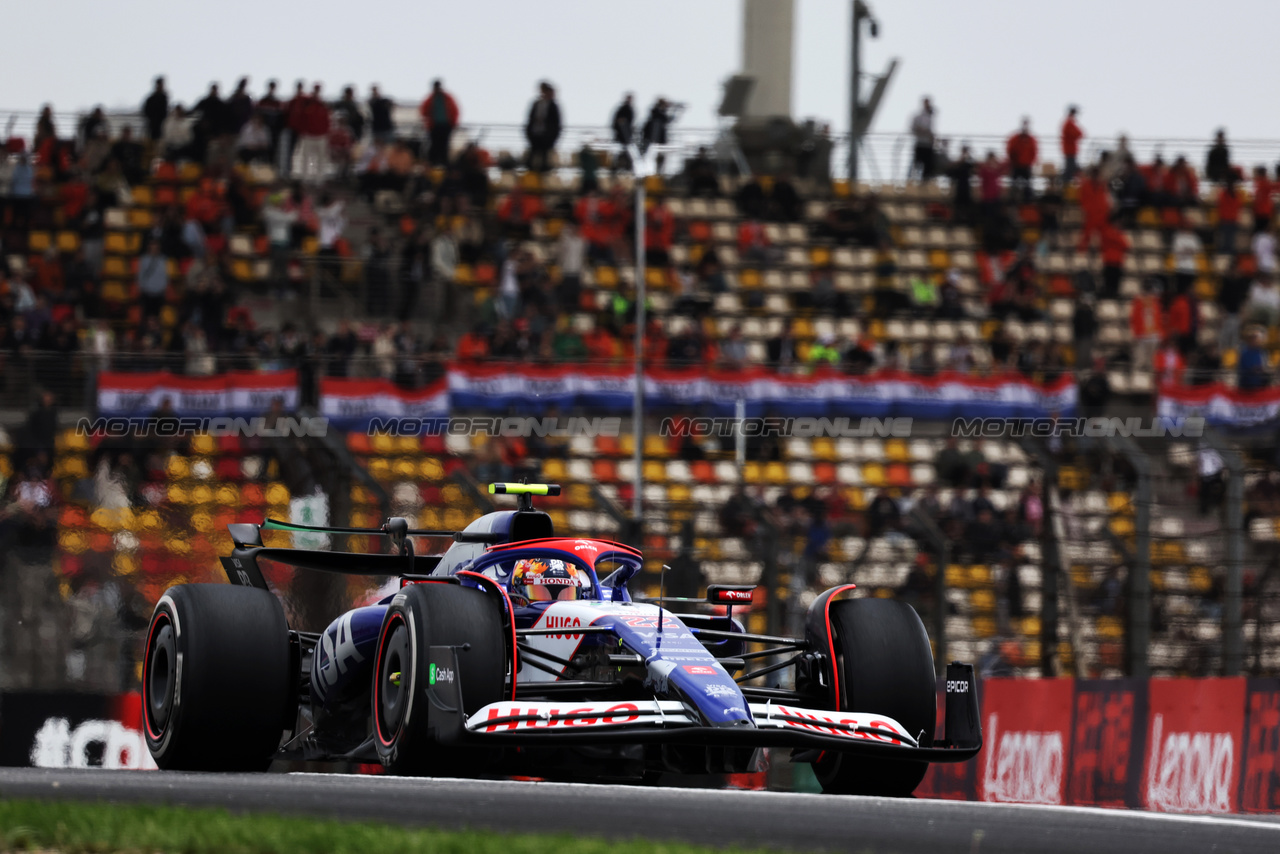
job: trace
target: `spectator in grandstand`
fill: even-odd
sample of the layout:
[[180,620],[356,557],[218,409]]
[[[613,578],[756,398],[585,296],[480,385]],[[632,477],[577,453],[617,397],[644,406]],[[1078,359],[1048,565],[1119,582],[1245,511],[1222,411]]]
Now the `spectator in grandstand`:
[[902,518],[898,504],[886,489],[880,489],[867,508],[865,517],[866,533],[867,538],[877,537],[891,533],[897,533],[901,531]]
[[[1265,166],[1260,165],[1255,167],[1253,180],[1254,184],[1254,191],[1252,200],[1253,226],[1255,233],[1260,231],[1267,230],[1271,227],[1273,221],[1275,205],[1275,195],[1278,188],[1277,183],[1270,178]],[[1280,165],[1276,171],[1276,176],[1280,179]]]
[[502,224],[505,238],[517,240],[528,240],[532,232],[532,225],[534,220],[545,213],[539,197],[526,193],[518,183],[497,207],[497,220]]
[[1199,256],[1203,249],[1198,235],[1185,221],[1177,231],[1174,237],[1171,249],[1174,265],[1174,293],[1188,293],[1193,287],[1198,270]]
[[544,81],[539,84],[539,96],[531,105],[525,126],[525,133],[529,146],[527,165],[532,171],[545,172],[550,168],[550,155],[558,140],[562,127],[562,118],[560,109],[555,97],[555,90],[550,83]]
[[1268,387],[1270,383],[1267,353],[1265,349],[1266,331],[1261,327],[1254,326],[1250,329],[1246,336],[1246,344],[1240,349],[1237,366],[1237,387],[1243,391],[1252,391]]
[[394,105],[392,101],[381,94],[377,85],[372,85],[368,102],[370,117],[370,127],[372,139],[377,143],[383,145],[390,143],[393,139],[395,131],[393,116]]
[[277,297],[283,297],[288,286],[288,265],[292,242],[293,227],[299,219],[297,210],[288,204],[285,192],[278,192],[269,196],[262,212],[262,217],[268,239],[270,266],[269,280],[275,290]]
[[131,186],[141,183],[145,180],[147,172],[147,164],[144,146],[134,138],[132,128],[126,124],[121,130],[119,139],[110,147],[110,158],[118,162],[125,179]]
[[705,147],[699,147],[696,156],[686,161],[685,168],[686,182],[690,196],[697,197],[714,198],[720,196],[720,187],[717,167],[710,155],[709,150]]
[[1095,297],[1091,294],[1078,294],[1075,303],[1072,319],[1073,338],[1076,354],[1075,364],[1079,366],[1089,365],[1092,361],[1093,342],[1098,330],[1098,324],[1095,311]]
[[140,295],[143,317],[157,316],[163,306],[169,284],[168,259],[162,254],[160,240],[153,239],[149,241],[147,251],[139,260],[137,279]]
[[1131,338],[1133,342],[1133,366],[1135,371],[1150,371],[1155,350],[1164,333],[1159,281],[1153,278],[1144,282],[1143,293],[1134,299],[1131,304],[1130,317]]
[[164,123],[161,140],[164,157],[171,162],[183,159],[191,159],[194,155],[194,136],[191,123],[181,105],[175,105]]
[[1192,385],[1207,385],[1218,381],[1222,366],[1222,360],[1217,342],[1210,341],[1198,349],[1191,360],[1187,373],[1187,382]]
[[341,118],[349,132],[353,142],[359,142],[364,136],[365,118],[356,99],[353,86],[346,86],[343,90],[342,98],[333,105],[334,119]]
[[1275,276],[1280,270],[1277,263],[1277,241],[1269,225],[1265,225],[1260,229],[1256,229],[1251,241],[1252,252],[1258,271]]
[[1217,183],[1225,182],[1231,174],[1230,151],[1227,143],[1225,130],[1219,129],[1216,134],[1214,144],[1209,150],[1206,157],[1205,176],[1207,180]]
[[949,164],[947,174],[952,183],[953,195],[952,203],[954,222],[959,225],[974,225],[974,206],[972,181],[977,169],[970,147],[964,144],[958,158]]
[[156,76],[153,90],[144,101],[142,111],[146,123],[148,139],[153,142],[158,142],[162,137],[164,123],[169,114],[169,98],[165,86],[165,78],[161,76]]
[[1019,132],[1010,137],[1006,145],[1012,188],[1016,191],[1021,190],[1022,202],[1029,202],[1032,196],[1032,170],[1038,158],[1038,143],[1030,131],[1030,119],[1024,118]]
[[1107,225],[1110,215],[1111,202],[1108,188],[1102,177],[1100,168],[1092,165],[1086,172],[1079,185],[1078,200],[1082,213],[1083,223],[1078,247],[1079,251],[1091,251],[1094,236],[1100,240],[1104,229]]
[[1070,183],[1079,171],[1078,159],[1080,142],[1085,135],[1077,122],[1078,108],[1073,105],[1068,108],[1067,116],[1063,123],[1061,130],[1061,148],[1064,160],[1063,177],[1063,182]]
[[1235,254],[1240,214],[1243,203],[1242,194],[1233,175],[1229,174],[1223,180],[1223,185],[1219,191],[1217,202],[1218,223],[1217,228],[1217,252],[1224,254]]
[[1248,305],[1244,316],[1247,321],[1264,324],[1267,328],[1273,328],[1280,324],[1280,288],[1274,275],[1259,270],[1249,290]]
[[224,133],[232,136],[237,135],[249,120],[254,110],[254,102],[248,91],[248,77],[242,77],[238,82],[236,89],[226,101],[226,121],[224,129]]
[[[664,146],[668,144],[669,128],[683,108],[683,104],[675,104],[660,96],[653,105],[641,131],[640,150],[642,154],[647,152],[651,145]],[[655,160],[655,169],[658,175],[662,173],[665,160],[665,153],[659,152]]]
[[1111,388],[1107,373],[1105,359],[1101,356],[1095,356],[1091,370],[1084,375],[1080,384],[1079,397],[1081,415],[1085,417],[1093,417],[1105,415],[1110,401]]
[[1185,368],[1185,361],[1179,347],[1180,337],[1173,335],[1167,335],[1162,344],[1155,354],[1153,360],[1153,367],[1157,383],[1162,384],[1181,384]]
[[441,79],[435,79],[432,84],[432,91],[422,102],[419,112],[428,134],[429,146],[427,161],[431,166],[446,166],[450,159],[450,147],[452,135],[458,123],[459,111],[456,101],[444,88]]
[[284,106],[277,93],[277,80],[269,80],[267,91],[255,106],[255,112],[260,116],[270,135],[270,158],[267,162],[273,166],[279,162],[279,143],[284,124]]
[[1005,165],[999,161],[995,152],[989,150],[983,162],[977,169],[980,191],[981,213],[981,224],[984,231],[993,228],[1000,218],[1002,202],[1001,179],[1005,173]]
[[910,129],[914,142],[913,159],[909,172],[908,179],[915,177],[922,181],[930,181],[935,174],[935,161],[934,148],[935,144],[934,127],[934,118],[935,112],[930,98],[926,97],[922,99],[920,111],[912,118]]
[[299,134],[298,146],[299,174],[303,181],[318,183],[326,177],[329,166],[328,138],[331,128],[329,109],[321,97],[321,86],[318,82],[313,87],[311,94],[305,97],[299,109],[299,117],[297,126]]
[[258,162],[271,163],[273,157],[272,138],[270,130],[264,121],[261,113],[255,112],[249,121],[242,128],[237,139],[237,154],[241,162],[248,164]]
[[675,218],[670,208],[662,197],[657,197],[648,208],[645,215],[645,246],[646,264],[653,267],[666,269],[670,264],[670,254],[674,245],[675,233]]
[[958,439],[954,437],[948,437],[935,459],[935,471],[939,481],[949,486],[958,487],[966,485],[969,479],[970,470],[968,458],[960,449]]
[[1108,223],[1103,227],[1100,241],[1103,266],[1103,279],[1101,295],[1103,299],[1118,299],[1125,261],[1130,245],[1126,236],[1121,229]]
[[769,198],[770,217],[774,222],[790,223],[799,222],[803,217],[803,210],[804,204],[794,184],[788,171],[784,170],[774,177]]
[[621,103],[615,110],[611,118],[611,127],[614,141],[619,149],[615,159],[615,172],[618,168],[631,169],[629,147],[634,143],[635,133],[635,112],[633,104],[633,93],[627,93]]
[[1230,267],[1223,276],[1219,286],[1217,300],[1221,313],[1219,323],[1219,348],[1223,352],[1234,350],[1238,342],[1242,310],[1246,304],[1251,284],[1251,278],[1244,268],[1241,256],[1236,256],[1231,259]]
[[229,125],[229,117],[226,103],[220,95],[218,83],[212,83],[206,96],[196,104],[192,111],[196,118],[194,128],[196,152],[196,159],[203,161],[209,153],[209,146],[219,140],[227,132]]

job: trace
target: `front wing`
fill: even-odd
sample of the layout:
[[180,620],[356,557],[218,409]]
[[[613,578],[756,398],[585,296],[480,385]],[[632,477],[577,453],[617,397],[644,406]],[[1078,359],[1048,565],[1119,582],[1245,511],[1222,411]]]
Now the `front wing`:
[[[681,701],[656,699],[596,702],[502,701],[486,705],[469,716],[461,714],[457,684],[436,683],[428,693],[440,725],[435,728],[438,739],[457,743],[488,744],[531,744],[552,742],[629,743],[696,743],[721,746],[811,748],[933,762],[960,762],[975,756],[983,746],[973,667],[953,662],[946,670],[946,736],[939,747],[921,747],[927,733],[908,733],[901,723],[883,714],[809,709],[775,701],[747,703],[755,725],[708,726]],[[432,654],[452,656],[452,649],[432,647]]]

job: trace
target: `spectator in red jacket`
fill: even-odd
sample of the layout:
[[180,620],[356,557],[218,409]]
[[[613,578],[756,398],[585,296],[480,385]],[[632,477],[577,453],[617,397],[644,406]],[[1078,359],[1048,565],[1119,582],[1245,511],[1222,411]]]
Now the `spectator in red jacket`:
[[659,198],[652,203],[646,212],[645,231],[645,245],[646,265],[663,268],[670,266],[670,252],[673,246],[675,231],[675,221],[673,213],[663,200]]
[[1180,155],[1165,175],[1163,193],[1165,206],[1162,216],[1163,224],[1170,232],[1180,226],[1183,220],[1183,210],[1199,204],[1199,194],[1198,181],[1194,171],[1184,157]]
[[1030,134],[1030,120],[1024,117],[1020,131],[1009,139],[1006,146],[1012,183],[1015,188],[1021,188],[1023,202],[1030,201],[1032,193],[1031,182],[1033,167],[1038,158],[1038,145],[1035,137]]
[[592,190],[577,202],[575,209],[575,217],[580,227],[582,236],[587,241],[587,255],[591,263],[611,265],[614,263],[612,221],[614,217],[611,203],[601,197],[598,191]]
[[[1267,230],[1273,221],[1275,202],[1274,196],[1278,186],[1268,175],[1266,167],[1260,165],[1254,169],[1254,190],[1252,203],[1253,223],[1254,234]],[[1277,167],[1277,177],[1280,177],[1280,167]]]
[[323,100],[321,94],[321,85],[316,83],[310,96],[306,96],[300,110],[300,124],[301,138],[298,145],[300,162],[300,175],[303,180],[317,183],[324,179],[328,170],[328,138],[331,127],[329,109]]
[[1110,198],[1108,189],[1097,166],[1090,166],[1079,185],[1078,200],[1081,210],[1083,222],[1078,250],[1089,251],[1095,236],[1101,239],[1109,218],[1110,210]]
[[1235,255],[1240,214],[1243,202],[1242,194],[1234,177],[1229,175],[1220,190],[1217,202],[1218,230],[1217,252],[1230,255]]
[[503,224],[506,236],[516,239],[526,240],[530,237],[534,218],[543,214],[543,207],[540,199],[527,193],[517,184],[498,206],[497,214],[499,221]]
[[442,81],[438,79],[432,83],[432,92],[420,105],[420,114],[427,130],[430,142],[427,159],[431,166],[447,166],[449,159],[451,138],[459,118],[459,109],[454,98],[443,89]]
[[1148,281],[1144,287],[1144,293],[1132,301],[1130,313],[1131,336],[1134,343],[1133,354],[1133,363],[1136,371],[1150,371],[1155,350],[1164,334],[1162,310],[1158,282]]
[[1164,324],[1165,331],[1171,342],[1176,344],[1182,354],[1189,354],[1195,349],[1198,317],[1198,311],[1193,294],[1189,291],[1175,295],[1170,302]]
[[1079,171],[1078,158],[1080,141],[1084,137],[1084,133],[1077,122],[1078,108],[1074,105],[1068,108],[1068,113],[1061,130],[1061,147],[1064,159],[1063,182],[1068,184]]
[[1107,224],[1102,227],[1100,243],[1103,267],[1102,299],[1118,299],[1124,263],[1130,246],[1129,241],[1121,229],[1111,224]]
[[766,265],[771,261],[771,245],[764,226],[758,219],[744,219],[739,225],[737,241],[739,255],[742,260],[755,264]]

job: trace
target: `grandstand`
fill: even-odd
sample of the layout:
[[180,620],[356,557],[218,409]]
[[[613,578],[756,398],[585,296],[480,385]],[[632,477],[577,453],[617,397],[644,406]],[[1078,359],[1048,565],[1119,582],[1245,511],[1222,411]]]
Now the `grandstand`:
[[[76,432],[69,421],[102,409],[105,377],[170,372],[192,378],[293,371],[297,409],[323,411],[327,390],[346,380],[386,381],[389,395],[424,394],[473,364],[521,375],[527,367],[629,371],[636,287],[629,217],[635,183],[597,129],[580,134],[542,173],[520,166],[520,151],[479,149],[480,127],[455,136],[452,166],[427,165],[416,127],[384,150],[362,141],[352,169],[294,181],[287,156],[246,163],[148,153],[146,172],[122,188],[106,157],[96,176],[80,168],[94,139],[11,140],[5,182],[34,149],[34,197],[4,209],[3,390],[9,429],[0,452],[11,538],[20,535],[40,483],[56,521],[50,537],[23,545],[32,567],[49,548],[56,589],[37,594],[99,619],[116,640],[91,646],[96,663],[66,672],[69,684],[106,672],[131,680],[128,621],[175,581],[216,579],[228,522],[293,516],[318,489],[332,522],[369,526],[391,513],[413,516],[423,528],[458,528],[488,505],[476,484],[526,474],[568,487],[546,505],[558,530],[638,540],[653,570],[682,556],[697,564],[701,583],[761,583],[767,590],[754,628],[781,632],[820,588],[852,579],[865,595],[909,597],[950,659],[980,660],[987,673],[1117,675],[1280,672],[1274,547],[1280,528],[1270,436],[1123,442],[1002,438],[948,443],[950,418],[915,418],[911,437],[792,437],[745,446],[661,437],[652,414],[638,455],[627,416],[619,436],[579,436],[539,443],[476,435],[388,437],[357,426],[323,439],[194,438],[129,444]],[[1150,417],[1185,384],[1250,406],[1242,360],[1248,349],[1222,333],[1222,319],[1243,314],[1226,296],[1261,266],[1246,247],[1255,205],[1243,197],[1235,240],[1219,244],[1222,185],[1204,181],[1193,200],[1175,203],[1152,190],[1112,223],[1125,245],[1116,293],[1104,292],[1108,258],[1085,240],[1080,182],[1062,183],[1052,162],[1041,167],[1030,203],[1004,193],[977,218],[957,206],[955,181],[854,183],[829,176],[739,175],[702,159],[689,136],[667,154],[676,169],[644,179],[657,236],[646,251],[646,369],[780,375],[802,381],[906,375],[1070,390],[1070,407],[1086,414]],[[1189,282],[1195,321],[1176,364],[1135,354],[1133,310],[1150,280],[1179,281],[1171,233],[1183,225],[1201,237]],[[141,273],[152,238],[159,240],[165,274],[160,292],[144,291]],[[498,399],[450,407],[449,414],[523,414]],[[1280,365],[1280,339],[1273,324],[1262,332],[1263,375]],[[34,429],[52,409],[36,403],[42,389],[52,391],[63,416],[52,436]],[[288,246],[281,255],[271,236],[271,211],[289,214]],[[574,283],[572,238],[580,227],[587,259]],[[628,518],[635,483],[642,483],[643,526]],[[1232,477],[1210,455],[1244,452]],[[1080,338],[1082,304],[1094,315],[1092,341]],[[114,583],[129,608],[100,593]],[[561,414],[594,414],[579,401]],[[117,131],[138,117],[110,116]]]

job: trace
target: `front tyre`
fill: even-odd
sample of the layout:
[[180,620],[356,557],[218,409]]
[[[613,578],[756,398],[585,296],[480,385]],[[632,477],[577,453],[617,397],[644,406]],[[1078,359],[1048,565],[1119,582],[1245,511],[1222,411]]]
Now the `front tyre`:
[[500,603],[485,592],[452,584],[424,583],[406,586],[393,600],[384,617],[375,660],[372,704],[374,740],[381,763],[393,774],[439,776],[467,776],[479,771],[477,752],[440,744],[432,731],[432,715],[428,695],[430,646],[455,647],[464,714],[471,715],[484,706],[502,699],[508,668]]
[[145,739],[158,767],[171,770],[214,771],[264,771],[269,766],[295,710],[290,708],[292,667],[287,624],[282,607],[273,594],[256,588],[214,584],[171,586],[159,599],[149,626],[143,660],[142,693]]
[[[936,724],[936,686],[932,651],[927,633],[916,611],[907,603],[895,600],[866,598],[838,601],[830,604],[830,625],[837,685],[831,699],[839,710],[881,713],[901,723],[913,737],[922,732],[921,747],[931,746]],[[812,767],[824,793],[909,797],[927,772],[928,762],[868,758],[827,750]]]

